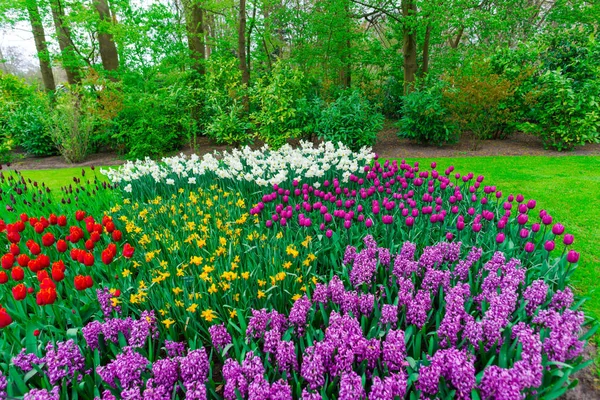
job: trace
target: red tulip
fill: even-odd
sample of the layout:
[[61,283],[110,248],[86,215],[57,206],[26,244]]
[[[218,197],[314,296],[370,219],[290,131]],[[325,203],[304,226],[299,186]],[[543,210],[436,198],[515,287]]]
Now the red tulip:
[[5,284],[8,280],[8,276],[6,272],[4,271],[0,271],[0,284]]
[[6,269],[10,269],[13,267],[15,259],[14,255],[12,253],[8,253],[4,255],[3,255],[1,259],[1,262],[2,268]]
[[52,267],[51,273],[52,275],[52,279],[57,282],[61,282],[64,278],[64,274],[65,268],[64,264],[61,259],[61,261],[55,262]]
[[37,278],[39,282],[41,282],[45,279],[49,279],[49,275],[47,271],[45,270],[41,270],[37,272]]
[[127,243],[124,245],[123,252],[123,256],[127,258],[131,258],[133,256],[135,249]]
[[21,239],[21,237],[19,233],[15,231],[12,231],[7,234],[7,236],[8,240],[12,243],[18,243]]
[[26,213],[22,213],[21,215],[20,213],[20,220],[23,222],[27,221],[29,218]]
[[47,255],[43,254],[40,254],[37,258],[40,268],[46,268],[50,266],[50,259]]
[[12,319],[5,309],[0,306],[0,329],[3,328],[4,328],[12,323]]
[[112,233],[112,240],[116,242],[120,241],[122,238],[122,232],[119,230],[114,230]]
[[23,232],[25,230],[25,226],[24,221],[18,221],[14,223],[17,232]]
[[16,256],[20,254],[20,249],[18,245],[14,243],[11,243],[9,250],[10,252],[11,253]]
[[22,267],[26,267],[28,264],[30,260],[30,258],[28,255],[24,254],[20,254],[17,258],[17,263]]
[[104,264],[109,265],[113,260],[114,256],[111,250],[107,248],[103,250],[101,255],[102,261]]
[[114,258],[115,255],[116,257],[117,251],[117,247],[114,243],[110,243],[107,247],[108,250],[110,250]]
[[56,284],[50,279],[48,278],[46,278],[41,281],[40,286],[41,289],[54,289],[56,288]]
[[57,217],[57,224],[62,227],[66,226],[67,222],[66,216],[62,215]]
[[38,222],[34,225],[34,229],[36,233],[40,234],[44,231],[44,227],[42,223]]
[[105,228],[108,233],[112,233],[115,229],[115,225],[113,221],[109,221],[105,224]]
[[28,220],[30,225],[33,227],[38,223],[38,219],[34,217],[30,217]]
[[85,242],[85,246],[87,250],[93,250],[94,246],[94,242],[90,239],[89,239]]
[[17,266],[12,269],[11,274],[12,279],[16,281],[20,281],[24,279],[24,271],[21,267]]
[[77,212],[76,210],[75,216],[77,221],[82,221],[84,218],[86,213],[84,212],[86,211],[79,210]]
[[33,243],[29,248],[31,254],[36,255],[40,254],[41,250],[40,245],[36,243]]
[[41,217],[40,219],[40,223],[43,225],[44,229],[47,228],[50,224],[50,222],[45,217]]
[[88,252],[84,254],[83,264],[86,266],[90,267],[90,266],[94,265],[95,259],[93,254]]
[[20,301],[25,299],[27,294],[27,290],[24,284],[21,283],[12,288],[12,290],[13,296],[15,300]]
[[40,270],[42,269],[42,268],[38,260],[36,259],[31,259],[28,264],[28,268],[33,272],[36,273]]
[[50,225],[56,225],[58,222],[58,217],[54,214],[50,214],[49,218],[48,218]]
[[51,288],[46,288],[48,289],[42,289],[37,293],[36,298],[36,303],[41,306],[42,305],[50,305],[54,303],[57,297],[57,294],[55,289]]
[[86,280],[86,277],[82,275],[76,275],[74,279],[74,285],[76,290],[81,291],[87,289],[88,287]]
[[56,247],[58,251],[62,253],[66,252],[67,248],[67,244],[64,240],[60,239],[56,242]]
[[55,239],[54,235],[50,232],[48,232],[42,236],[42,244],[47,247],[51,246],[55,243]]
[[36,329],[37,330],[34,330],[33,334],[36,338],[37,337],[40,335],[40,331]]
[[95,243],[99,241],[100,241],[101,238],[100,233],[96,232],[98,231],[93,231],[90,235],[90,240]]

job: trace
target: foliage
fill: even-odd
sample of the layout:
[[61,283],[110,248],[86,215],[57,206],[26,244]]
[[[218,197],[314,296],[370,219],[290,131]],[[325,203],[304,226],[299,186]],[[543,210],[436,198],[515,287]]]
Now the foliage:
[[157,74],[152,79],[145,81],[136,80],[136,85],[128,86],[128,91],[123,94],[123,106],[117,117],[113,120],[107,137],[103,142],[110,144],[120,152],[126,154],[128,158],[133,158],[149,156],[156,157],[173,150],[179,149],[185,141],[192,141],[197,134],[199,129],[195,113],[197,92],[190,84],[190,75],[185,73],[173,73],[167,75]]
[[443,85],[439,84],[426,85],[423,87],[415,90],[403,97],[401,113],[401,117],[398,124],[399,128],[398,132],[398,136],[404,138],[412,139],[420,143],[426,144],[441,145],[454,143],[458,141],[460,134],[458,125],[450,118],[450,112],[447,107],[442,91]]
[[257,79],[251,93],[251,100],[255,109],[250,115],[257,137],[271,147],[277,148],[283,145],[289,139],[298,137],[300,133],[296,123],[297,113],[297,103],[303,99],[306,91],[306,85],[304,77],[301,71],[293,69],[281,62],[276,62],[269,74]]
[[95,104],[91,99],[81,92],[73,91],[68,90],[56,96],[56,104],[51,116],[52,140],[65,160],[70,163],[75,163],[83,161],[87,154],[92,140],[92,135],[95,128],[96,121],[93,111]]
[[315,132],[319,139],[336,143],[341,142],[354,151],[366,146],[372,146],[376,140],[377,134],[382,127],[384,118],[372,104],[357,91],[343,93],[334,102],[325,106],[317,120]]
[[517,87],[523,78],[519,76],[511,80],[494,73],[490,70],[489,61],[476,61],[468,68],[456,70],[444,78],[448,84],[443,93],[452,121],[459,126],[463,132],[468,131],[472,133],[476,139],[503,139],[512,131],[508,130],[515,122],[511,104],[511,100]]

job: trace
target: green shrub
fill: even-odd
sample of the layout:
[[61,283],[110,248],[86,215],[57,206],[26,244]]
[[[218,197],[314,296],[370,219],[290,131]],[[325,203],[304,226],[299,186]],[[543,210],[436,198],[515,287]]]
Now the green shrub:
[[159,157],[170,151],[179,149],[186,140],[192,142],[198,131],[198,123],[195,118],[197,103],[197,94],[186,73],[175,72],[170,74],[159,74],[148,80],[132,79],[133,82],[126,82],[128,90],[124,94],[122,109],[114,120],[108,134],[108,141],[116,150],[130,158]]
[[288,139],[298,137],[302,132],[295,120],[297,113],[298,102],[304,97],[306,88],[305,80],[301,71],[277,62],[273,67],[269,74],[257,79],[251,93],[251,99],[254,111],[250,115],[250,119],[255,127],[257,137],[274,148],[280,148]]
[[254,137],[248,115],[243,105],[244,96],[248,93],[248,88],[241,86],[241,73],[238,67],[236,58],[229,55],[214,55],[207,61],[204,88],[204,108],[203,117],[206,135],[220,144],[237,145],[250,143]]
[[372,146],[376,140],[377,134],[383,126],[384,117],[369,101],[364,98],[356,91],[344,93],[337,98],[336,101],[324,107],[316,123],[316,134],[319,139],[334,142],[334,143],[341,142],[353,150],[357,150],[365,146]]
[[600,142],[600,80],[588,80],[578,90],[574,89],[576,85],[575,79],[565,76],[560,69],[553,71],[548,71],[537,79],[537,84],[528,97],[528,103],[531,108],[531,120],[524,122],[519,126],[523,131],[540,136],[546,148],[552,148],[559,151],[566,150],[572,150],[575,146],[584,144],[588,142]]
[[440,146],[457,142],[460,136],[458,126],[449,117],[449,111],[445,106],[440,84],[416,90],[403,97],[402,116],[398,123],[399,130],[397,134],[402,138],[406,138],[414,140],[422,144],[431,144]]
[[475,139],[504,139],[512,132],[515,122],[515,115],[513,111],[513,97],[516,89],[519,85],[521,78],[517,77],[513,80],[507,78],[492,71],[487,60],[476,60],[471,65],[457,70],[443,78],[447,83],[443,91],[444,101],[450,113],[450,117],[460,128],[462,132],[470,132]]
[[71,163],[75,163],[83,161],[88,153],[89,148],[95,123],[93,108],[94,106],[94,100],[82,94],[82,93],[69,90],[56,96],[56,103],[51,115],[51,132],[52,138],[60,153],[67,162]]

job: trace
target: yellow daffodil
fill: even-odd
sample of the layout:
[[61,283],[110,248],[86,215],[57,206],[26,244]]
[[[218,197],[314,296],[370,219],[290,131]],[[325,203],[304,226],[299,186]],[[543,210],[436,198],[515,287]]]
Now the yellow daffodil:
[[201,315],[207,322],[211,322],[212,320],[217,318],[216,314],[211,309],[207,309],[203,311]]
[[258,283],[260,287],[262,287],[266,285],[266,281],[258,279]]
[[250,272],[243,272],[241,275],[245,280],[249,279],[250,274],[248,273]]
[[263,298],[267,295],[264,294],[266,293],[261,290],[258,290],[257,297],[259,299]]
[[179,294],[184,291],[179,287],[176,287],[172,289],[172,290],[175,295],[179,295]]
[[129,277],[131,273],[129,269],[126,269],[122,271],[122,277],[124,278]]
[[195,313],[196,310],[198,306],[196,303],[194,303],[191,305],[186,309],[188,312]]
[[288,261],[284,263],[283,266],[284,269],[289,269],[292,265],[293,264],[289,261]]
[[230,310],[229,312],[230,318],[235,318],[237,315],[237,310]]
[[215,284],[213,283],[208,290],[209,294],[213,294],[218,292],[218,290]]
[[297,294],[293,296],[292,299],[294,301],[295,301],[299,300],[302,296],[299,294]]
[[171,325],[175,323],[175,321],[173,319],[169,318],[170,319],[166,319],[161,322],[166,326],[167,329],[169,329]]

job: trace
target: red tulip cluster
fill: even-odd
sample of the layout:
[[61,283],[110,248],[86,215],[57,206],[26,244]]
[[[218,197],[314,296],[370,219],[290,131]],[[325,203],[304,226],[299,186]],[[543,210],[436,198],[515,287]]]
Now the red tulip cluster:
[[[80,209],[75,214],[75,224],[68,226],[66,215],[59,216],[52,214],[48,217],[30,217],[23,213],[15,223],[6,223],[0,219],[0,233],[5,233],[9,243],[9,251],[0,257],[0,300],[5,300],[5,296],[10,296],[17,301],[27,301],[28,294],[35,293],[36,304],[40,306],[53,304],[58,299],[57,284],[67,285],[65,293],[74,293],[68,289],[70,282],[65,283],[65,275],[71,275],[74,288],[79,291],[92,288],[94,281],[91,274],[81,274],[81,264],[86,267],[94,267],[97,258],[101,258],[103,264],[108,265],[114,261],[118,253],[117,242],[122,239],[122,233],[117,229],[111,217],[104,216],[100,223]],[[4,308],[0,308],[0,328],[12,323],[12,319]],[[134,254],[134,248],[126,243],[122,249],[122,257],[129,258]],[[5,285],[7,290],[3,293],[2,289]],[[14,285],[7,285],[12,280]],[[70,254],[66,258],[63,254]]]

